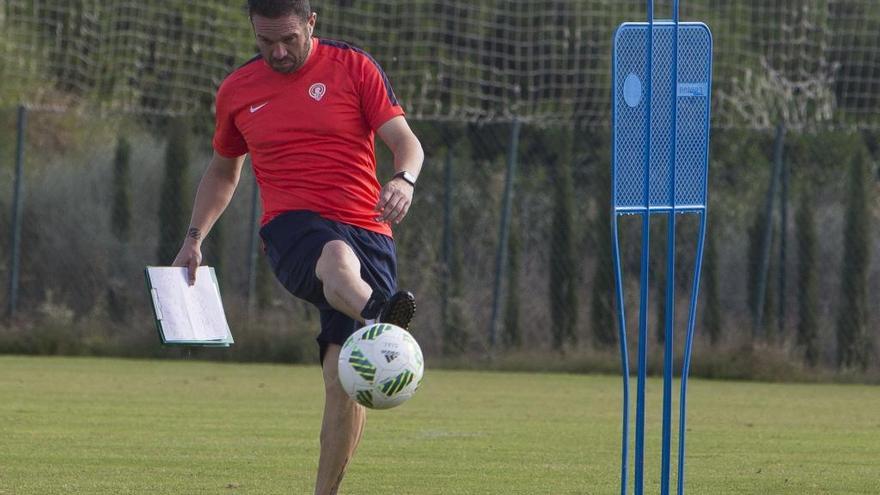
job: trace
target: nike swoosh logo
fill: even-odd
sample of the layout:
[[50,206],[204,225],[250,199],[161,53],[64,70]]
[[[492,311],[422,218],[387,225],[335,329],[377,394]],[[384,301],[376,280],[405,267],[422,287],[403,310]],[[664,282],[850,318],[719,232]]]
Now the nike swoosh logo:
[[260,105],[256,106],[251,105],[253,106],[250,107],[250,113],[254,113],[256,112],[268,104],[268,102],[266,102]]

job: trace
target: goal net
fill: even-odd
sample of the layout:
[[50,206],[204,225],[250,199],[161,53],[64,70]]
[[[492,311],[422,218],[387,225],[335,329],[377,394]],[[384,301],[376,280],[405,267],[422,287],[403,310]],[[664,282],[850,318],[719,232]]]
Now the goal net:
[[[347,40],[367,49],[384,67],[412,119],[476,122],[503,122],[515,119],[537,125],[573,122],[582,126],[608,126],[611,40],[614,28],[622,21],[640,21],[646,17],[643,0],[334,0],[314,0],[319,36]],[[0,103],[68,108],[86,105],[106,111],[169,114],[209,114],[217,85],[229,72],[252,56],[255,50],[243,0],[0,0]],[[709,24],[715,36],[714,127],[768,128],[782,122],[794,128],[827,127],[880,128],[880,2],[873,0],[684,0],[681,20],[700,20]],[[671,1],[657,2],[657,18],[670,18]]]

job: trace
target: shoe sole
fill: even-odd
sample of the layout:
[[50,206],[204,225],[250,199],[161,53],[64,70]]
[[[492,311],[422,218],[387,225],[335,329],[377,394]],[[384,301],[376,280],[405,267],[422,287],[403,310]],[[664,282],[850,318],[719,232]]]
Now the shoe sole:
[[381,322],[391,324],[407,330],[416,310],[416,304],[414,295],[408,292],[404,292],[402,296],[393,301],[389,307],[387,313],[382,316]]

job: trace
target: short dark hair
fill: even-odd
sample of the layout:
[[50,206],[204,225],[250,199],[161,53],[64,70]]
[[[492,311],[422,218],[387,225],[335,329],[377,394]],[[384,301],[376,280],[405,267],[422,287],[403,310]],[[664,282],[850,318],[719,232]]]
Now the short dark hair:
[[281,17],[293,14],[305,21],[309,18],[311,11],[309,0],[248,0],[247,4],[249,16],[258,15],[262,17],[275,19]]

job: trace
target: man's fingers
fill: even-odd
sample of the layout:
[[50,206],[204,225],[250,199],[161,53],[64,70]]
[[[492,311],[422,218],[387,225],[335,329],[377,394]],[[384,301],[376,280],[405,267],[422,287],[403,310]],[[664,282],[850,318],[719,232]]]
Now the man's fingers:
[[401,197],[396,203],[390,214],[388,216],[389,221],[395,223],[399,223],[403,219],[406,214],[408,210],[409,205],[409,201],[405,197]]
[[401,210],[396,220],[395,219],[395,223],[400,223],[405,217],[408,213],[408,208],[409,210],[410,203],[407,203]]
[[399,203],[400,199],[399,195],[396,195],[388,201],[382,214],[384,221],[388,221],[395,215],[397,207]]
[[386,223],[399,223],[405,216],[411,203],[409,195],[395,186],[386,185],[380,193],[380,198],[376,206],[375,211],[379,213],[375,218],[376,221]]
[[389,222],[397,224],[401,222],[406,215],[411,204],[410,200],[404,196],[400,198],[394,206],[394,207],[386,216]]
[[392,192],[384,188],[380,194],[379,201],[376,206],[375,210],[379,213],[376,218],[377,221],[381,222],[385,221],[390,206],[389,205],[390,201],[394,196]]
[[403,199],[400,194],[395,195],[387,201],[383,210],[380,216],[382,222],[388,222],[396,216],[398,211],[399,205],[402,199]]
[[380,193],[380,197],[378,202],[374,210],[378,212],[383,212],[388,206],[389,201],[393,198],[394,194],[388,188],[384,188]]
[[188,273],[189,285],[194,285],[196,276],[196,271],[198,267],[198,262],[195,258],[191,258],[187,265]]

